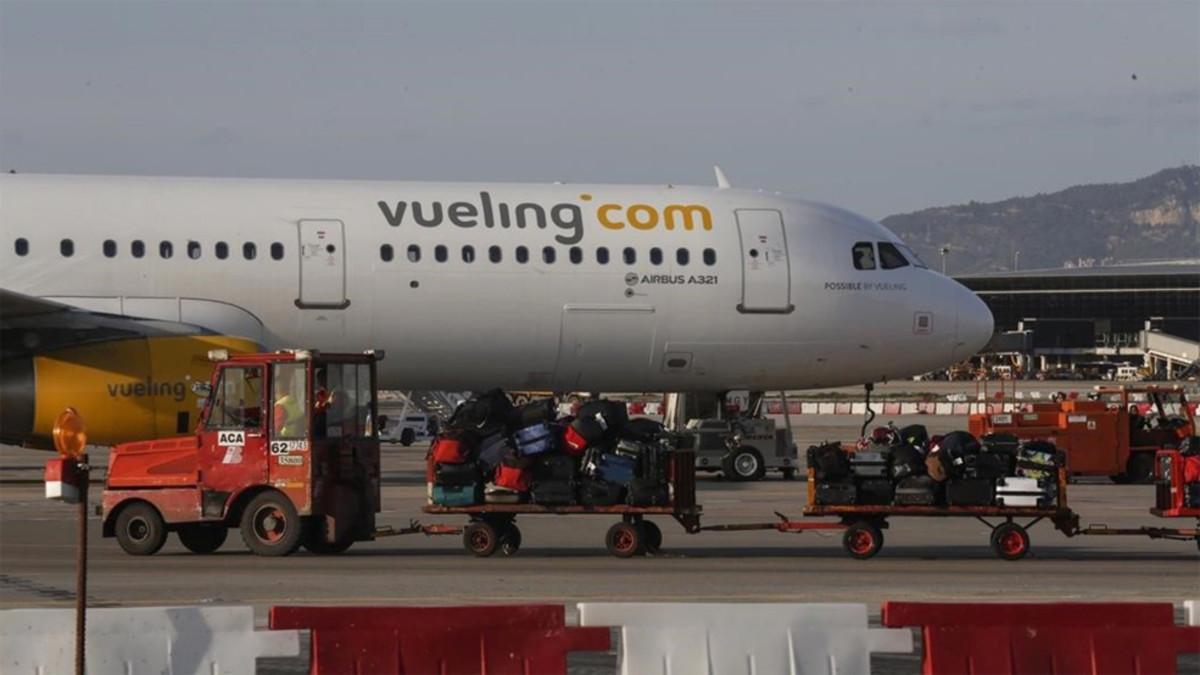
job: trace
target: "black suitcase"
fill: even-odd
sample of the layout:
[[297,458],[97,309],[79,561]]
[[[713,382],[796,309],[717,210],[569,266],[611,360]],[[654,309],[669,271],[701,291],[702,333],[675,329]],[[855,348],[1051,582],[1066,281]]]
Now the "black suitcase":
[[912,476],[901,480],[896,487],[894,501],[895,505],[915,505],[928,506],[937,504],[937,484],[930,476]]
[[589,446],[596,444],[605,437],[605,428],[601,422],[591,417],[578,417],[570,423],[571,428],[587,442]]
[[857,503],[857,490],[854,482],[823,482],[817,484],[815,488],[815,502],[819,505],[851,505]]
[[447,487],[460,487],[470,485],[480,481],[481,475],[478,465],[471,463],[464,464],[437,464],[435,483]]
[[991,479],[977,478],[964,478],[949,480],[946,486],[946,503],[951,506],[989,506],[993,504],[995,495],[995,481]]
[[1020,445],[1020,441],[1016,435],[1009,433],[994,433],[983,436],[980,440],[980,444],[983,452],[1002,453],[1015,456]]
[[929,436],[927,429],[924,425],[915,424],[906,426],[900,429],[898,433],[902,442],[924,449],[928,448]]
[[632,505],[641,506],[666,506],[669,501],[669,489],[661,482],[653,479],[635,478],[630,484],[627,496],[627,502]]
[[546,453],[535,457],[531,469],[533,481],[569,481],[575,478],[577,467],[575,459],[570,455],[554,453]]
[[890,479],[883,478],[860,479],[857,486],[857,503],[864,505],[891,505],[894,500],[894,486]]
[[850,454],[851,471],[857,478],[885,478],[889,476],[889,466],[890,448],[884,445],[882,449],[873,449],[861,450]]
[[912,476],[919,476],[925,473],[925,456],[923,452],[912,444],[904,443],[893,448],[891,454],[892,462],[891,467],[893,479],[900,480]]
[[623,503],[625,496],[625,487],[619,484],[593,479],[584,479],[579,486],[579,500],[581,504],[591,506],[610,506]]
[[839,481],[850,475],[850,462],[846,452],[837,443],[828,443],[820,446],[811,446],[808,451],[809,464],[813,467],[817,479],[821,481]]
[[969,455],[964,458],[963,478],[990,479],[996,479],[1012,475],[1011,457],[1009,455],[995,452],[986,452],[975,455]]
[[554,398],[543,398],[534,400],[515,409],[514,414],[514,421],[517,428],[529,427],[541,422],[553,422],[557,417],[557,404]]
[[570,505],[575,503],[576,499],[575,482],[567,480],[535,481],[530,491],[530,501],[536,504],[547,505]]
[[478,461],[482,470],[486,474],[491,474],[494,470],[503,460],[505,456],[515,453],[515,448],[505,433],[498,433],[482,439],[479,443]]
[[510,423],[513,413],[513,407],[507,395],[501,389],[494,389],[473,397],[460,405],[445,424],[445,428],[473,431],[486,435],[490,433],[484,431],[504,427]]
[[657,441],[665,435],[666,431],[664,425],[652,419],[646,418],[636,418],[629,420],[622,430],[623,435],[635,440],[646,441]]
[[595,419],[600,422],[607,432],[614,434],[619,433],[628,421],[628,414],[626,406],[623,402],[601,399],[588,401],[582,404],[579,409],[578,417],[586,417]]

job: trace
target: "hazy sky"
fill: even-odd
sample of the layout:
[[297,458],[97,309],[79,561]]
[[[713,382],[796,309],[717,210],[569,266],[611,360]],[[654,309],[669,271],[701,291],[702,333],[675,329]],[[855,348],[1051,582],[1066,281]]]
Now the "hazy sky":
[[785,191],[851,208],[872,217],[929,206],[1055,190],[1082,182],[1122,181],[1200,159],[1200,2],[739,3],[410,3],[0,2],[0,166],[6,171],[398,179],[712,183],[711,164],[719,163],[735,185]]

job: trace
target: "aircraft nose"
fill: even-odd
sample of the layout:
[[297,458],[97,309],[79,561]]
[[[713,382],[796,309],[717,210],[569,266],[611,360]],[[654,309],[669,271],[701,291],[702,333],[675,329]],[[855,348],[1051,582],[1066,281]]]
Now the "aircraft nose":
[[973,291],[955,281],[957,288],[956,304],[957,312],[957,344],[955,350],[955,358],[962,359],[972,356],[977,353],[991,340],[994,329],[994,318],[989,308]]

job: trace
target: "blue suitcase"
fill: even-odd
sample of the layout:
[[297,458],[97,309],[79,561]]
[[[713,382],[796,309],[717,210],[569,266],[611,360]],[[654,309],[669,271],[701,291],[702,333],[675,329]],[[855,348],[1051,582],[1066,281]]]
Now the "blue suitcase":
[[558,449],[558,435],[550,424],[541,423],[518,430],[514,435],[518,450],[521,455],[527,456],[541,454]]
[[431,500],[436,505],[452,507],[457,506],[468,506],[477,504],[482,501],[481,485],[477,482],[466,485],[458,486],[446,486],[434,484],[432,488]]
[[553,429],[550,424],[543,422],[522,428],[516,431],[514,435],[515,439],[518,444],[522,444],[534,442],[553,435]]
[[606,453],[599,456],[594,465],[592,476],[599,480],[628,487],[636,475],[637,461],[632,458],[620,455]]

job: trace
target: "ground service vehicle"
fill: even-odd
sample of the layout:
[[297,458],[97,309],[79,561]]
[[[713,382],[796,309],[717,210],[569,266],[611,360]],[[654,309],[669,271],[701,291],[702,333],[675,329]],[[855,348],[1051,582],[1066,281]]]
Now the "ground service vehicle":
[[976,413],[970,416],[969,431],[977,437],[993,433],[1011,433],[1023,440],[1038,439],[1047,440],[1066,453],[1071,475],[1108,475],[1116,482],[1150,483],[1153,478],[1155,453],[1160,449],[1178,447],[1182,440],[1196,433],[1194,413],[1181,386],[1138,386],[1096,387],[1094,400],[1069,399],[1053,402],[1029,404],[1024,411]]
[[380,500],[375,367],[382,353],[338,354],[296,350],[232,356],[219,349],[209,356],[216,364],[199,424],[193,435],[117,445],[112,450],[102,504],[104,537],[115,536],[126,553],[148,556],[160,550],[170,532],[176,532],[184,546],[196,553],[212,553],[224,543],[229,528],[239,528],[246,544],[256,555],[288,555],[302,545],[314,553],[340,553],[357,541],[372,538]]
[[779,470],[785,479],[794,479],[799,466],[798,453],[788,429],[778,428],[774,420],[761,417],[739,417],[732,419],[695,419],[687,421],[686,430],[695,436],[696,469],[702,471],[721,471],[726,479],[738,481],[754,481],[762,479],[768,470]]

